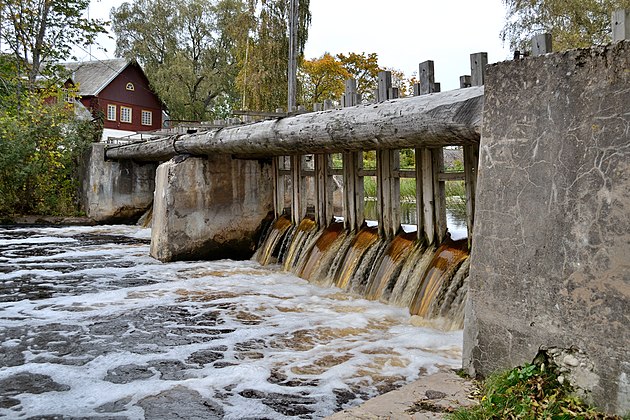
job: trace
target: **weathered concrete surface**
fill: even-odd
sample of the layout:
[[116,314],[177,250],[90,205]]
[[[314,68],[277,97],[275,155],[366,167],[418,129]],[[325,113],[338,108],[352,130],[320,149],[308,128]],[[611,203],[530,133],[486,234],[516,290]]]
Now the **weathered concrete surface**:
[[155,179],[156,163],[141,163],[130,161],[124,161],[118,162],[105,160],[105,145],[100,143],[94,143],[84,160],[82,174],[82,204],[87,216],[101,223],[123,223],[134,222],[150,205],[153,199]]
[[326,418],[330,420],[348,420],[352,419],[371,420],[408,419],[419,420],[438,419],[445,418],[446,414],[460,407],[470,406],[477,404],[468,397],[474,389],[473,383],[458,376],[452,370],[445,370],[422,378],[410,384],[372,399],[357,407],[339,412]]
[[626,41],[605,47],[577,50],[491,65],[487,72],[476,212],[464,344],[464,364],[471,374],[486,375],[494,371],[531,361],[540,348],[550,348],[565,361],[564,366],[577,368],[583,392],[602,409],[622,414],[630,412],[630,44]]
[[478,144],[480,136],[481,117],[483,106],[483,87],[473,87],[446,92],[394,100],[379,103],[298,115],[280,119],[224,128],[203,133],[168,138],[142,143],[126,145],[108,149],[107,157],[111,159],[130,159],[148,161],[165,160],[177,154],[205,155],[213,153],[226,153],[244,157],[267,157],[271,156],[414,147],[432,147],[450,145]]
[[229,258],[242,259],[251,257],[254,251],[259,227],[273,207],[273,193],[270,162],[237,160],[227,155],[213,155],[206,158],[179,156],[159,166],[157,170],[150,255],[162,261]]

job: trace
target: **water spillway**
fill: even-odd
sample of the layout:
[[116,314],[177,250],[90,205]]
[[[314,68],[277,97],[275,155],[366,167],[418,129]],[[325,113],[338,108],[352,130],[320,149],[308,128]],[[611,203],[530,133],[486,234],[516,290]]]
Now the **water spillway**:
[[334,286],[348,292],[365,298],[408,309],[410,314],[418,317],[418,322],[448,329],[461,329],[463,325],[463,305],[467,288],[468,264],[468,242],[465,238],[457,241],[449,239],[439,246],[430,245],[418,240],[416,234],[403,231],[389,241],[379,237],[378,228],[365,226],[355,233],[344,230],[342,222],[334,222],[319,231],[313,220],[306,218],[294,227],[285,216],[280,216],[272,226],[255,258],[263,264],[281,263],[285,269],[313,283],[325,286]]

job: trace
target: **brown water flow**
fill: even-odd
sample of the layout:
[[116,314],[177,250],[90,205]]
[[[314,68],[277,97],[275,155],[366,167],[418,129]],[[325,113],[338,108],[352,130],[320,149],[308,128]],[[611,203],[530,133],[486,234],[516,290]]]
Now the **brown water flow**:
[[277,262],[279,245],[280,245],[284,236],[292,225],[290,220],[284,216],[280,216],[274,223],[267,237],[260,248],[255,253],[254,258],[263,265],[266,265]]
[[409,255],[414,248],[417,234],[415,233],[402,233],[396,236],[388,246],[380,261],[378,268],[370,278],[366,291],[366,298],[372,300],[387,299],[389,296],[398,278],[403,265]]
[[297,227],[294,233],[289,246],[284,258],[283,268],[288,271],[293,271],[298,263],[300,257],[305,249],[308,249],[311,240],[317,232],[317,224],[312,218],[304,218]]
[[305,279],[310,281],[321,280],[321,274],[332,262],[334,255],[331,255],[331,250],[336,249],[338,252],[339,246],[334,246],[341,243],[345,235],[343,222],[334,222],[324,229],[312,247],[306,253],[303,264],[301,264],[300,270],[296,274]]
[[350,247],[347,252],[342,263],[336,273],[335,278],[335,285],[340,288],[347,289],[354,274],[364,257],[367,251],[379,241],[378,231],[378,227],[363,227],[358,233],[352,241]]
[[449,282],[459,267],[469,256],[466,239],[457,241],[448,241],[441,245],[436,252],[427,270],[423,275],[421,283],[415,294],[410,307],[410,314],[417,315],[428,318],[436,314],[430,313],[430,308],[439,294],[449,287]]

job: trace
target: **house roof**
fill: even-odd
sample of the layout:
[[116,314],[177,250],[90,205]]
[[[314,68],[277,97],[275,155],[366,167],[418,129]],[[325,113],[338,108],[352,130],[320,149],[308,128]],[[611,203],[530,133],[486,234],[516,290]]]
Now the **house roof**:
[[94,96],[99,93],[110,83],[131,63],[125,59],[113,59],[109,60],[105,60],[81,62],[76,62],[64,63],[63,66],[72,72],[70,78],[74,84],[79,85],[79,90],[78,94],[82,96]]

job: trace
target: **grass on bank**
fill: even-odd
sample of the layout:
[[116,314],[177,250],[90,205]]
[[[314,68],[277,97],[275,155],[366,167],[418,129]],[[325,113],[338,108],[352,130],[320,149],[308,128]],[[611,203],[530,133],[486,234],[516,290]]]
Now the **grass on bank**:
[[621,419],[621,417],[604,414],[591,407],[573,395],[571,386],[566,381],[559,383],[557,370],[553,365],[541,364],[528,364],[490,377],[480,385],[479,404],[472,407],[459,409],[448,417],[453,420],[517,419],[525,419],[529,420],[548,419],[558,420],[569,419]]

